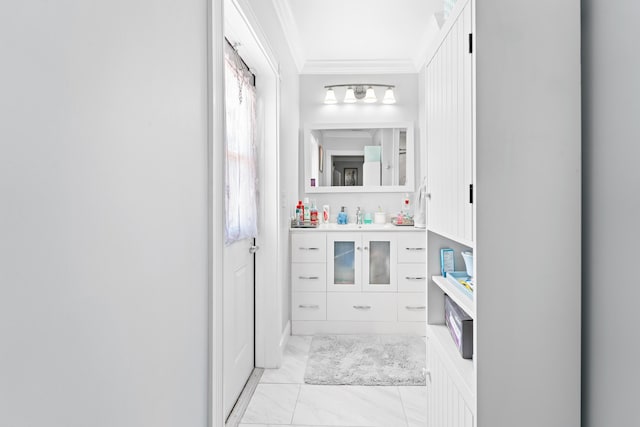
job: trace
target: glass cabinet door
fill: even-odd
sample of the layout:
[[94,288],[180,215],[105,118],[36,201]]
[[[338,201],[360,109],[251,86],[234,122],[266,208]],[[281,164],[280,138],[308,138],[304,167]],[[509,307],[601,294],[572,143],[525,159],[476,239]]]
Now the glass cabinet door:
[[327,290],[332,291],[357,291],[361,290],[361,258],[362,248],[361,239],[359,234],[345,233],[328,234],[327,245],[327,268],[328,286]]
[[397,255],[396,241],[394,233],[363,233],[363,252],[364,256],[363,271],[364,277],[363,290],[376,292],[383,291],[397,291],[397,285],[396,275]]

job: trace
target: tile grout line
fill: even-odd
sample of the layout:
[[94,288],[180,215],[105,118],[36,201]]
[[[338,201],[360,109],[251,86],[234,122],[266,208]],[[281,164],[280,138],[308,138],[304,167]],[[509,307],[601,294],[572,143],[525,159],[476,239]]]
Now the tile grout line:
[[405,407],[401,392],[398,386],[396,386],[396,387],[403,412],[403,414],[405,418],[405,423],[407,427],[409,427],[409,422]]
[[295,416],[295,412],[297,408],[297,406],[301,392],[302,384],[299,384],[299,387],[296,399],[292,413],[291,418],[289,425],[293,425],[293,420]]

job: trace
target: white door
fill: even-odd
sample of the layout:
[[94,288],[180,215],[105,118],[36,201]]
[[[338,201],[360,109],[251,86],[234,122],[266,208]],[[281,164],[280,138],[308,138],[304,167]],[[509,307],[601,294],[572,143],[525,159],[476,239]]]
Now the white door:
[[257,226],[258,210],[256,189],[258,185],[256,135],[256,92],[252,76],[243,61],[229,44],[225,44],[225,108],[226,112],[225,131],[226,174],[225,225],[224,277],[223,292],[224,298],[223,358],[224,408],[226,418],[230,413],[254,367],[254,255],[255,249],[254,240],[258,233]]
[[224,401],[225,419],[229,414],[233,407],[254,367],[254,268],[253,239],[245,239],[236,242],[226,247],[224,257],[224,372]]

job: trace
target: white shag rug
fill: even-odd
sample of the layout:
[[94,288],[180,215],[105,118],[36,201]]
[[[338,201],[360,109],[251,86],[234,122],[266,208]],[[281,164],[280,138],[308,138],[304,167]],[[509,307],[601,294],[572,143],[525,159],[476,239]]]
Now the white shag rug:
[[319,335],[313,337],[310,350],[304,379],[306,384],[341,385],[400,386],[414,386],[425,385],[425,378],[423,372],[426,365],[426,356],[425,341],[420,336],[395,335]]

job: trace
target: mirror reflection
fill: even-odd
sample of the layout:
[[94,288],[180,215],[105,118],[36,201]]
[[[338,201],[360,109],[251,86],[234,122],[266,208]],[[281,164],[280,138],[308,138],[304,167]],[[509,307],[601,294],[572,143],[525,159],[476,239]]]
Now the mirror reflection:
[[408,146],[409,136],[408,127],[372,127],[354,128],[333,128],[325,129],[311,128],[307,130],[306,154],[307,158],[307,187],[318,189],[325,187],[333,187],[335,192],[348,187],[405,187],[408,182],[407,169]]

